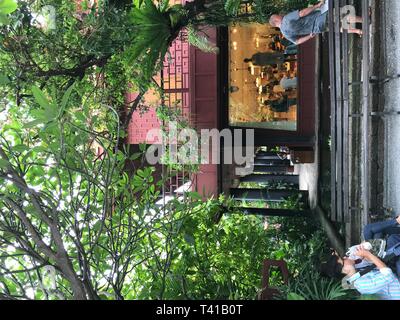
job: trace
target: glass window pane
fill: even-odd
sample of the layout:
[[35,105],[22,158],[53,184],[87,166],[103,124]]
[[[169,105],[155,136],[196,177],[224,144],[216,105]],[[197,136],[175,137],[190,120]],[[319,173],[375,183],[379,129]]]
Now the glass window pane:
[[229,97],[229,118],[230,126],[237,127],[244,127],[291,131],[297,131],[297,118],[298,114],[297,97],[297,47],[286,40],[279,31],[267,25],[255,24],[233,26],[229,28],[229,86],[230,90]]

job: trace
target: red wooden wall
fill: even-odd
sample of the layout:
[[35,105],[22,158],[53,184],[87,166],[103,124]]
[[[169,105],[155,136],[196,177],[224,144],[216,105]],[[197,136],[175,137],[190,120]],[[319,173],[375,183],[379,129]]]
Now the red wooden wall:
[[[173,106],[178,102],[178,106],[191,122],[192,126],[199,130],[219,128],[219,116],[226,116],[221,114],[218,96],[218,54],[205,53],[196,48],[189,46],[187,42],[177,39],[170,49],[171,59],[165,61],[165,66],[163,72],[163,77],[166,101],[167,105]],[[299,47],[299,99],[298,132],[268,132],[268,137],[273,140],[280,137],[280,141],[285,141],[286,145],[291,146],[291,141],[295,137],[313,137],[315,133],[316,58],[315,41],[311,41]],[[150,129],[159,128],[160,123],[156,116],[155,108],[150,108],[149,112],[142,114],[135,112],[128,133],[128,143],[132,144],[147,143],[157,143],[154,139],[146,140],[147,133]],[[218,165],[200,165],[200,173],[196,175],[193,182],[196,190],[205,196],[218,194]],[[217,29],[209,28],[206,32],[212,42],[217,43]],[[127,101],[131,101],[135,98],[136,94],[127,94]],[[267,133],[260,133],[261,137]],[[297,148],[300,143],[296,143]]]
[[[190,67],[191,117],[197,130],[206,129],[214,129],[219,127],[219,121],[218,90],[217,86],[218,78],[218,70],[217,65],[218,55],[210,53],[205,53],[194,47],[190,47]],[[197,191],[206,196],[214,194],[218,194],[218,165],[201,165],[200,170],[200,174],[196,175],[195,183]],[[211,42],[216,43],[217,32],[215,28],[208,28],[206,32]]]
[[317,85],[316,78],[318,67],[316,64],[317,60],[316,53],[316,40],[313,39],[299,46],[298,61],[298,76],[299,114],[298,118],[299,126],[299,132],[304,136],[315,136],[315,122],[316,94],[318,94],[316,91]]

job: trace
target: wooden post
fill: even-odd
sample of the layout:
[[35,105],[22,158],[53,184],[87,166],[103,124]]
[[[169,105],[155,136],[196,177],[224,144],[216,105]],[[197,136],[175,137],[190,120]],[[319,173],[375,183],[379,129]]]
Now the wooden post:
[[245,176],[240,178],[241,183],[242,182],[251,182],[262,183],[279,182],[291,184],[299,185],[299,175],[284,175],[280,174],[276,175],[270,174],[271,175],[265,174],[253,174],[251,175]]
[[285,285],[287,285],[289,280],[289,271],[287,267],[287,263],[282,260],[269,260],[269,259],[264,261],[263,267],[262,286],[263,289],[259,300],[272,300],[275,295],[279,294],[278,288],[270,287],[270,272],[272,267],[278,267],[282,274],[283,280]]

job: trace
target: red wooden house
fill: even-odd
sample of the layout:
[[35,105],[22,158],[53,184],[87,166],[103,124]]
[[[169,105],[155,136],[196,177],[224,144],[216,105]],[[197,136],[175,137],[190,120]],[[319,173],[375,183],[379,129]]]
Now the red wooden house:
[[[287,64],[287,74],[297,77],[297,90],[291,92],[297,99],[297,103],[286,112],[272,112],[268,107],[268,102],[261,103],[268,96],[263,93],[266,70],[262,67],[250,66],[244,63],[243,59],[255,52],[267,51],[267,45],[275,31],[261,25],[252,25],[248,26],[235,26],[224,28],[208,28],[207,33],[211,41],[217,44],[220,49],[220,54],[205,53],[190,45],[183,39],[176,40],[170,48],[170,58],[164,62],[164,70],[160,76],[165,92],[165,104],[172,106],[178,106],[196,129],[255,128],[255,147],[264,147],[287,146],[295,154],[300,155],[297,161],[311,162],[315,141],[315,107],[317,82],[316,49],[315,40],[299,46],[296,65]],[[231,167],[222,165],[201,165],[199,174],[192,178],[196,190],[207,195],[228,192],[234,177]],[[129,128],[128,143],[135,145],[142,143],[154,144],[154,141],[146,141],[146,136],[149,129],[161,127],[153,107],[148,112],[142,115],[138,112],[135,113]],[[179,187],[180,183],[177,177],[174,187]],[[134,97],[129,94],[127,99],[131,101]]]

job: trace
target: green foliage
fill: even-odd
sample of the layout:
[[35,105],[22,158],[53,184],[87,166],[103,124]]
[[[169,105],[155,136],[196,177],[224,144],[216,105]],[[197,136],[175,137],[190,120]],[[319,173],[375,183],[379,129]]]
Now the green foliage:
[[[314,3],[318,1],[298,0],[274,0],[268,1],[256,0],[248,2],[233,0],[218,0],[207,4],[206,10],[192,20],[192,23],[196,25],[206,24],[218,26],[227,25],[234,23],[249,23],[253,22],[262,23],[267,23],[271,15],[277,13],[286,13],[293,10],[305,8],[311,3]],[[246,5],[252,9],[250,10],[244,10]]]
[[298,210],[302,210],[306,209],[306,205],[304,202],[303,195],[300,193],[289,196],[285,198],[280,202],[273,202],[269,203],[269,207],[272,208],[279,209]]
[[[160,206],[155,203],[159,200],[162,182],[154,179],[155,168],[144,167],[129,175],[125,172],[125,165],[129,158],[129,150],[118,149],[118,117],[108,118],[109,138],[96,131],[103,121],[101,117],[89,119],[75,112],[74,104],[82,98],[71,87],[65,92],[49,94],[36,87],[32,90],[37,105],[26,114],[14,106],[9,106],[7,123],[0,128],[0,269],[0,295],[24,299],[97,298],[137,298],[141,291],[141,282],[165,267],[157,259],[160,254],[169,250],[170,243],[175,243],[175,235],[182,226],[181,221],[196,210],[203,210],[201,197],[188,195],[185,203],[175,200]],[[83,297],[74,285],[74,281],[68,274],[68,265],[50,252],[64,250],[75,272],[86,275],[87,281]],[[25,121],[38,115],[44,116],[37,125],[24,126]],[[45,276],[47,268],[55,268],[56,274],[51,279]],[[41,249],[39,238],[48,243],[48,251]],[[103,152],[99,156],[96,146],[102,146]],[[47,119],[45,115],[51,111],[52,115]],[[31,233],[36,233],[38,237],[32,237]]]
[[287,296],[287,300],[301,301],[306,300],[305,298],[295,293],[289,293]]
[[12,97],[20,97],[17,102],[20,106],[23,100],[29,100],[32,86],[41,88],[54,86],[64,91],[76,80],[80,81],[80,90],[94,91],[92,88],[103,89],[104,95],[89,96],[87,102],[92,104],[94,109],[100,109],[101,105],[110,104],[124,106],[125,93],[133,84],[133,89],[144,87],[148,88],[151,84],[151,79],[135,76],[141,73],[140,69],[141,65],[138,61],[128,61],[124,53],[133,41],[135,35],[128,10],[107,6],[104,2],[100,2],[99,7],[86,10],[85,14],[77,13],[76,3],[69,1],[64,1],[55,0],[45,3],[54,7],[56,11],[55,22],[56,29],[46,32],[43,28],[34,24],[33,14],[40,13],[42,9],[41,5],[29,5],[22,1],[20,7],[8,18],[11,19],[9,28],[2,28],[0,38],[1,46],[0,73],[4,76],[0,78],[8,80],[9,88],[6,92]]
[[198,31],[196,31],[194,27],[190,25],[189,25],[187,29],[188,37],[188,42],[192,45],[198,48],[202,51],[208,53],[218,53],[219,51],[218,47],[217,47],[211,43],[207,37],[203,35],[200,35]]
[[18,7],[18,5],[16,1],[14,0],[0,0],[0,26],[9,24],[10,21],[7,15],[13,13]]
[[223,218],[219,225],[215,225],[213,217],[218,208],[218,204],[210,200],[201,206],[200,210],[183,220],[180,231],[175,237],[175,246],[174,255],[169,272],[165,275],[157,274],[149,280],[142,293],[143,297],[173,299],[230,299],[247,298],[254,299],[259,289],[261,264],[266,253],[265,251],[270,241],[265,235],[260,219],[256,217],[245,217],[241,215],[236,215]]
[[226,0],[224,7],[228,15],[235,16],[237,15],[240,8],[241,2],[240,0]]
[[[45,3],[56,7],[56,29],[48,32],[32,24],[32,15],[41,9],[42,2],[19,2],[19,8],[9,7],[2,12],[8,14],[9,26],[0,29],[0,177],[0,298],[33,299],[212,299],[257,298],[261,284],[261,265],[264,258],[285,259],[296,275],[305,258],[314,259],[325,242],[317,226],[308,220],[270,220],[280,228],[264,229],[264,222],[261,218],[223,212],[223,207],[231,201],[223,198],[205,200],[196,192],[188,192],[183,198],[162,199],[163,184],[171,177],[165,174],[160,180],[158,169],[139,163],[147,147],[142,145],[134,153],[124,142],[127,123],[125,93],[130,90],[145,93],[151,86],[158,88],[151,79],[160,68],[169,45],[186,26],[193,25],[191,41],[205,50],[214,51],[199,33],[204,24],[225,25],[233,21],[234,5],[227,16],[224,1],[212,2],[209,7],[193,4],[169,6],[167,0],[155,4],[151,1],[100,1],[97,7],[84,6],[85,12],[78,13],[74,1],[51,0]],[[158,114],[165,121],[178,120],[179,126],[186,127],[179,114],[161,107]],[[273,274],[273,282],[279,284],[279,275]],[[165,170],[175,175],[176,166]],[[219,225],[214,221],[224,213]],[[4,7],[12,1],[1,0]],[[195,170],[190,166],[188,175]]]
[[[353,300],[359,297],[354,291],[343,289],[340,281],[324,278],[319,272],[319,266],[326,256],[327,253],[328,243],[325,233],[321,230],[312,232],[312,230],[318,226],[304,223],[298,221],[289,225],[281,224],[281,231],[291,243],[289,255],[294,258],[288,258],[291,273],[288,285],[279,285],[280,294],[274,297],[279,300]],[[303,257],[303,260],[297,260],[296,257]],[[302,236],[296,237],[296,234]]]
[[346,290],[342,288],[341,283],[336,282],[335,280],[331,280],[322,278],[316,274],[307,274],[298,276],[303,278],[294,284],[290,284],[286,290],[290,293],[287,294],[287,300],[343,300],[347,298],[348,294]]
[[18,7],[18,6],[15,0],[0,0],[0,14],[9,14],[15,11]]
[[[283,259],[288,262],[289,269],[293,274],[297,274],[308,260],[317,261],[326,244],[326,239],[323,234],[315,231],[317,225],[312,221],[301,219],[276,218],[268,222],[282,225],[280,227],[264,229],[264,219],[254,216],[246,216],[240,213],[234,214],[225,213],[220,222],[216,225],[213,218],[219,210],[219,203],[210,200],[201,205],[201,210],[183,219],[180,232],[175,235],[175,248],[169,271],[164,274],[156,273],[147,281],[141,297],[173,299],[257,299],[261,289],[261,271],[263,259]],[[282,284],[278,273],[273,272],[271,280],[272,285],[278,286]]]
[[171,29],[174,22],[171,17],[162,10],[165,10],[164,6],[160,8],[155,5],[153,1],[149,0],[144,0],[142,5],[139,7],[134,7],[131,13],[131,17],[133,25],[133,29],[137,34],[128,51],[130,62],[133,62],[138,59],[143,65],[142,71],[145,78],[149,78],[154,75],[154,73],[160,69],[163,60],[172,39]]
[[361,300],[372,301],[377,301],[382,299],[378,299],[380,298],[374,295],[362,295],[360,296],[359,296],[357,300],[363,301]]

